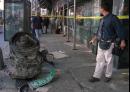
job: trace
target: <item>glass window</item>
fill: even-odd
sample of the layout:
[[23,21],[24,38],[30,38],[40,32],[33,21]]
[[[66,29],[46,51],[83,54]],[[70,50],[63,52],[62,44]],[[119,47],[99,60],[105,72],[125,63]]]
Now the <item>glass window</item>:
[[24,10],[24,8],[22,3],[5,3],[5,40],[7,40],[8,41],[16,32],[23,31],[23,19],[24,15],[23,17],[24,13],[23,8]]

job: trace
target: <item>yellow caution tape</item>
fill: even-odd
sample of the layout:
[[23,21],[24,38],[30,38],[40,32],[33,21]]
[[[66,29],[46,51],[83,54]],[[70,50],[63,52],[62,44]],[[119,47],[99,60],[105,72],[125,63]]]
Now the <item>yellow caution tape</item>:
[[[76,19],[91,19],[98,20],[102,18],[101,16],[89,16],[91,17],[83,16],[76,16]],[[74,16],[62,16],[58,15],[60,16],[40,16],[43,17],[56,18],[65,18],[74,19]],[[129,15],[125,15],[127,16],[118,16],[119,19],[129,19]],[[34,14],[33,16],[35,16]]]
[[119,19],[129,19],[129,16],[118,16]]
[[84,16],[79,16],[81,17],[76,17],[76,19],[101,19],[103,17],[97,16],[86,17]]

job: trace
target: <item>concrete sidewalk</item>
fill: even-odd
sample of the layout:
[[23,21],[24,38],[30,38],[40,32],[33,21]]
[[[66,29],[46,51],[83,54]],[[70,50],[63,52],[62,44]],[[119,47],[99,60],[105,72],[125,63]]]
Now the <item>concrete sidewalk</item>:
[[[62,73],[60,77],[51,83],[45,86],[38,89],[36,89],[40,91],[38,92],[129,92],[129,81],[128,74],[129,70],[127,69],[125,70],[121,70],[114,72],[113,80],[109,83],[104,83],[103,80],[101,82],[92,84],[93,83],[89,83],[88,80],[92,75],[94,71],[95,65],[95,58],[96,56],[92,54],[90,50],[85,47],[85,46],[78,43],[77,46],[78,50],[72,50],[72,42],[68,43],[66,43],[66,38],[62,37],[62,35],[48,34],[44,34],[40,39],[41,47],[41,51],[44,47],[45,48],[49,50],[49,52],[54,53],[56,66],[57,68],[61,69]],[[14,85],[15,80],[10,79],[4,71],[1,71],[0,74],[0,92],[17,92]]]
[[59,59],[54,60],[57,64],[57,68],[59,68],[62,70],[62,74],[60,78],[55,82],[47,86],[50,86],[50,90],[47,92],[128,92],[129,90],[129,81],[128,76],[129,69],[123,70],[114,71],[113,80],[109,83],[105,83],[104,84],[103,77],[101,82],[92,84],[93,83],[89,83],[88,80],[92,75],[94,71],[95,65],[95,60],[96,56],[92,54],[90,50],[85,47],[84,45],[80,45],[78,42],[77,46],[78,50],[72,50],[72,42],[66,44],[66,38],[63,38],[62,35],[44,35],[41,39],[42,44],[40,45],[43,46],[44,46],[45,43],[45,47],[51,52],[59,52],[61,51],[69,57],[67,57]]

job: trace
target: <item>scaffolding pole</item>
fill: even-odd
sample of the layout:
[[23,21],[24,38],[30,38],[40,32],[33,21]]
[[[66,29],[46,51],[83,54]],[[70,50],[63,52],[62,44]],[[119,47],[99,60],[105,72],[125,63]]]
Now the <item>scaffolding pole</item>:
[[74,29],[73,34],[73,50],[76,50],[76,0],[74,0],[74,27],[73,31]]
[[[62,26],[63,30],[62,28],[63,32],[63,35],[65,35],[65,27],[64,29],[65,25],[65,18],[63,17],[63,28]],[[65,13],[64,7],[65,8],[63,4],[63,12],[62,16],[64,16],[66,15],[64,15]]]
[[[70,42],[69,31],[69,19],[67,17],[67,42]],[[69,0],[67,0],[67,16],[69,16]]]

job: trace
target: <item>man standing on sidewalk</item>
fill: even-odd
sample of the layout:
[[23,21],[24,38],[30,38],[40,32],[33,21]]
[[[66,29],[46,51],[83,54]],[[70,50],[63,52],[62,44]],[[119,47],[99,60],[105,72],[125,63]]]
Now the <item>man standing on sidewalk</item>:
[[105,82],[109,82],[110,81],[112,77],[113,65],[113,56],[112,51],[114,47],[114,43],[117,38],[121,39],[120,40],[120,48],[123,49],[124,49],[126,45],[125,40],[125,30],[124,30],[122,25],[121,24],[119,19],[114,15],[110,13],[110,9],[108,4],[106,3],[105,3],[101,5],[101,7],[100,11],[103,16],[103,17],[100,22],[100,25],[98,31],[96,35],[90,42],[90,43],[94,43],[97,39],[99,43],[98,44],[98,49],[97,56],[96,60],[97,62],[95,70],[93,77],[88,81],[91,82],[96,82],[100,81],[100,79],[102,76],[103,70],[104,72],[104,68],[106,65],[105,76]]
[[40,14],[39,12],[37,16],[33,18],[32,23],[33,21],[33,29],[35,32],[36,37],[39,41],[39,37],[42,33],[42,25],[43,21],[41,16],[40,18]]

